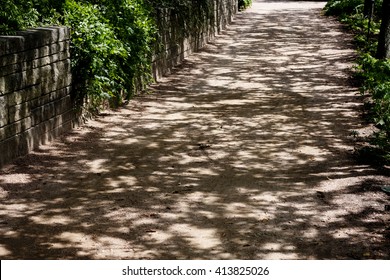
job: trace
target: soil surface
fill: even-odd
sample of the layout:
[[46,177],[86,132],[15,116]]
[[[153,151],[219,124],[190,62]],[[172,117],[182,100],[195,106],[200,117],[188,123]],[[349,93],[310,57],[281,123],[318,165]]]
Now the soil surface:
[[325,2],[255,1],[251,8],[237,15],[233,24],[201,52],[193,55],[171,75],[152,87],[149,93],[137,96],[121,109],[107,112],[71,133],[2,169],[0,173],[0,259],[343,259],[390,258],[390,212],[384,210],[390,199],[380,188],[390,184],[389,177],[366,164],[357,163],[353,155],[356,140],[367,133],[367,126],[360,117],[362,101],[349,79],[354,56],[352,39],[335,20],[320,15]]

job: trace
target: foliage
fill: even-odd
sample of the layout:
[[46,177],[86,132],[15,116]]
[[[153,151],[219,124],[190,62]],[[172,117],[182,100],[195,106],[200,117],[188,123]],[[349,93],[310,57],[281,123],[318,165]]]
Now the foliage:
[[[325,7],[325,13],[326,15],[330,15],[342,17],[347,17],[354,14],[359,14],[359,13],[363,14],[364,6],[364,0],[332,0],[328,1]],[[379,16],[380,18],[381,13],[381,9],[382,1],[384,0],[375,0],[374,3],[374,10],[373,12],[374,16]]]
[[353,14],[363,10],[364,0],[330,0],[332,1],[328,1],[325,7],[325,11],[327,15],[329,15],[340,16]]
[[390,161],[390,60],[381,60],[374,58],[377,46],[377,36],[379,32],[381,13],[382,1],[376,1],[374,15],[371,24],[371,33],[368,37],[368,24],[369,20],[363,16],[363,0],[347,0],[337,1],[333,0],[328,2],[325,8],[326,14],[338,16],[340,20],[348,25],[355,32],[355,41],[357,44],[359,56],[357,62],[355,76],[360,81],[362,93],[367,94],[370,98],[366,107],[370,108],[369,116],[371,116],[370,120],[374,123],[378,130],[372,139],[372,144],[376,147],[370,150],[379,153],[381,160]]
[[387,160],[390,160],[390,84],[390,60],[382,60],[374,58],[370,53],[364,53],[360,55],[357,68],[356,76],[362,80],[362,86],[361,88],[362,92],[367,92],[371,95],[372,103],[370,107],[372,111],[371,114],[371,120],[380,129],[375,135],[373,142],[383,153]]
[[24,29],[30,26],[36,25],[38,21],[39,15],[38,11],[35,9],[32,1],[18,0],[2,0],[0,7],[0,34],[14,34],[16,31]]
[[[173,17],[177,24],[175,27],[181,29],[182,33],[182,36],[186,36],[199,30],[201,30],[205,27],[206,19],[212,19],[214,15],[212,2],[209,0],[156,0],[152,1],[148,1],[155,12],[155,18],[159,18],[158,14],[163,10],[169,10],[172,18]],[[159,28],[163,28],[160,25]]]
[[113,105],[119,105],[123,98],[128,98],[136,86],[137,80],[143,78],[150,79],[151,43],[154,37],[154,26],[148,15],[148,13],[138,0],[94,0],[86,1],[66,0],[64,8],[64,23],[72,28],[72,61],[75,77],[74,85],[77,96],[81,101],[86,96],[89,102],[82,102],[90,105],[89,109],[98,109],[107,99]]
[[252,4],[252,0],[238,0],[238,4],[239,10],[242,10],[247,8],[251,6]]
[[145,4],[143,0],[4,0],[0,8],[0,33],[7,34],[30,27],[52,24],[63,24],[71,27],[72,37],[71,49],[72,55],[72,69],[74,73],[74,94],[81,104],[88,104],[89,108],[96,111],[106,100],[115,105],[120,104],[122,98],[128,98],[137,86],[152,79],[150,69],[153,43],[155,36],[155,26],[149,5]]
[[82,98],[87,91],[89,95],[88,104],[96,108],[102,101],[118,94],[118,90],[123,79],[120,75],[119,59],[129,56],[122,43],[115,34],[114,29],[103,15],[96,5],[85,3],[79,3],[74,0],[67,0],[65,4],[64,23],[72,28],[72,44],[71,48],[72,54],[72,67],[74,70],[75,87],[78,97]]
[[2,0],[0,7],[0,34],[15,34],[15,32],[26,29],[30,27],[40,26],[50,24],[59,24],[61,15],[62,7],[65,1],[66,0]]
[[355,42],[358,48],[366,52],[370,53],[374,53],[377,48],[378,37],[380,28],[380,22],[377,20],[371,20],[364,16],[362,12],[358,11],[359,12],[348,15],[344,15],[340,19],[341,22],[345,24],[351,28],[354,33],[355,37]]
[[[9,34],[31,27],[54,24],[71,26],[71,42],[73,81],[74,88],[73,93],[80,104],[88,104],[88,109],[96,112],[100,106],[109,103],[116,106],[120,104],[123,99],[128,99],[133,92],[151,81],[151,65],[152,55],[158,44],[159,40],[157,31],[159,27],[155,21],[157,13],[162,9],[168,9],[177,20],[177,28],[181,28],[184,36],[197,30],[203,30],[207,21],[213,19],[214,14],[212,0],[1,0],[0,11],[0,34]],[[242,7],[250,6],[251,0],[240,1]]]

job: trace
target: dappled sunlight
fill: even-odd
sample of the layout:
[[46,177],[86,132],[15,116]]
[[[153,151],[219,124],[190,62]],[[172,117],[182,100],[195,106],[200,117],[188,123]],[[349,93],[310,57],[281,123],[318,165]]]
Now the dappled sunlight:
[[2,245],[0,245],[0,256],[3,258],[12,257],[12,251],[9,250]]
[[56,215],[52,213],[44,213],[46,214],[37,215],[33,215],[35,216],[31,217],[31,221],[38,225],[39,224],[43,225],[60,224],[67,225],[65,224],[70,224],[72,221],[71,217],[59,214],[60,215]]
[[216,236],[216,229],[204,229],[192,226],[191,224],[178,224],[172,225],[169,230],[178,235],[182,236],[183,239],[190,243],[190,245],[199,250],[209,250],[214,248],[218,248],[221,244],[221,241]]
[[383,184],[390,184],[388,177],[369,166],[356,163],[353,158],[354,140],[351,134],[365,126],[359,119],[360,98],[348,79],[354,56],[350,39],[336,22],[320,16],[322,2],[305,2],[305,10],[293,1],[255,1],[252,8],[240,14],[229,28],[201,52],[194,55],[161,82],[152,86],[148,92],[135,97],[128,105],[119,110],[106,112],[83,127],[76,129],[60,141],[42,148],[0,171],[0,257],[9,259],[308,259],[390,258],[390,241],[388,237],[389,217],[383,209],[389,198],[379,190]]

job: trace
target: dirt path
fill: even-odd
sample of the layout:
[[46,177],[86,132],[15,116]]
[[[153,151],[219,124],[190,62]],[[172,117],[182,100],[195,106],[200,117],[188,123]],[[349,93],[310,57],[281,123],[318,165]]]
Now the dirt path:
[[55,259],[59,258],[108,259],[338,259],[390,258],[389,212],[384,212],[384,205],[389,203],[389,198],[379,190],[381,185],[390,184],[389,179],[368,166],[357,164],[353,159],[354,131],[365,131],[359,116],[360,101],[356,90],[349,85],[348,79],[353,54],[350,40],[337,23],[320,15],[324,2],[256,1],[251,9],[238,15],[233,25],[202,52],[195,55],[163,82],[152,87],[150,94],[139,96],[123,109],[108,113],[82,128],[3,169],[0,174],[0,258]]

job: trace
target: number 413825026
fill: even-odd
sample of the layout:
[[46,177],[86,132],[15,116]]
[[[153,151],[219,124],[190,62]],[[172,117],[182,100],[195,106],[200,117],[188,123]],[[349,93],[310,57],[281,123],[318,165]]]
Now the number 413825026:
[[270,274],[268,267],[219,267],[215,270],[215,274],[222,275],[253,275],[266,276]]

